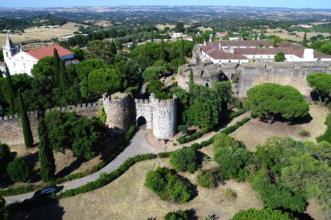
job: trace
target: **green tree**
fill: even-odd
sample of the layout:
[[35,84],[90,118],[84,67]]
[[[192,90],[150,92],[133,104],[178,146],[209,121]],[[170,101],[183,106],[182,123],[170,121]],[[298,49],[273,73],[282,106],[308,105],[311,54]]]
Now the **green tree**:
[[281,52],[280,52],[276,54],[274,60],[275,58],[275,62],[284,62],[286,60],[285,53]]
[[30,122],[26,109],[24,103],[22,96],[20,91],[18,91],[18,101],[19,113],[21,121],[22,128],[24,137],[25,146],[28,147],[33,147],[33,137]]
[[24,182],[28,181],[31,178],[33,169],[31,165],[27,162],[25,158],[20,157],[18,158],[8,164],[7,169],[7,173],[12,181],[17,182],[17,181]]
[[10,161],[11,159],[11,153],[8,145],[1,143],[0,144],[0,168],[1,166],[0,171],[0,177],[1,177],[6,173],[6,169],[5,169]]
[[249,90],[247,94],[247,100],[246,104],[248,108],[250,108],[253,117],[258,117],[263,120],[267,120],[271,122],[278,118],[282,118],[290,121],[305,118],[309,113],[309,106],[308,104],[298,90],[290,86],[284,86],[270,83],[266,83],[254,87]]
[[184,23],[182,22],[178,22],[175,27],[174,30],[176,32],[178,32],[183,33],[185,29],[184,27]]
[[87,88],[81,86],[81,91],[83,96],[86,97],[93,95],[95,95],[99,96],[105,93],[112,93],[117,91],[121,89],[122,83],[122,78],[120,73],[117,69],[111,68],[104,68],[100,69],[97,69],[91,72],[88,77],[87,80],[88,90],[83,90]]
[[8,67],[6,65],[5,78],[5,90],[7,98],[7,102],[9,103],[9,110],[10,114],[14,114],[16,110],[16,102],[15,104],[16,96],[16,89],[13,82],[10,74],[9,71]]
[[309,85],[317,95],[320,102],[320,103],[326,103],[330,100],[331,96],[331,74],[323,73],[313,73],[307,76],[307,81]]
[[230,219],[233,220],[296,220],[296,218],[292,217],[289,214],[285,213],[280,212],[282,211],[277,210],[273,210],[269,208],[265,209],[259,210],[254,209],[242,210],[238,212],[235,216]]
[[191,173],[193,173],[197,170],[198,166],[198,162],[197,153],[194,149],[190,148],[184,148],[177,150],[171,154],[170,159],[170,163],[174,166],[177,171],[181,171],[183,172],[187,171]]
[[303,42],[302,43],[304,47],[307,47],[308,43],[307,34],[307,32],[304,33]]
[[54,49],[53,54],[54,60],[53,58],[54,62],[53,66],[54,70],[54,75],[56,82],[59,82],[60,81],[60,77],[61,71],[60,73],[61,69],[60,71],[61,65],[60,67],[61,63],[61,60],[58,53],[57,49]]
[[188,213],[187,215],[186,211],[179,210],[175,212],[171,212],[167,213],[165,217],[163,218],[166,220],[189,220]]
[[164,44],[163,38],[161,39],[160,50],[160,56],[159,56],[161,60],[166,61],[167,60],[166,57],[165,45]]
[[43,118],[39,123],[38,129],[39,141],[38,148],[39,148],[38,152],[40,165],[40,175],[42,179],[42,180],[46,182],[51,180],[54,178],[55,168],[55,162],[53,153],[52,149],[48,135],[47,127]]
[[179,61],[179,65],[182,65],[186,63],[185,57],[184,42],[183,38],[181,38],[180,53]]

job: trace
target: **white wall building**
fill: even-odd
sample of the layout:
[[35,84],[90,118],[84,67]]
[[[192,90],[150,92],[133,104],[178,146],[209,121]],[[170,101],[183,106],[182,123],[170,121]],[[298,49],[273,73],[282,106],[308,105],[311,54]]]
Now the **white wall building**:
[[302,62],[325,61],[331,61],[331,55],[324,54],[309,48],[305,48],[300,45],[296,44],[288,43],[283,43],[274,48],[272,42],[268,41],[263,41],[259,40],[257,41],[215,41],[201,46],[201,57],[200,57],[202,61],[211,62],[216,64],[229,63],[243,63],[259,61],[267,61],[271,62],[275,60],[275,55],[279,53],[285,53],[286,62]]
[[3,48],[3,52],[4,60],[8,68],[11,75],[26,73],[26,74],[31,75],[31,71],[34,65],[40,60],[48,56],[53,56],[54,52],[54,49],[56,49],[61,59],[66,62],[66,64],[70,63],[74,63],[79,62],[74,58],[74,54],[71,51],[64,48],[59,45],[55,45],[34,49],[27,51],[23,51],[22,47],[14,45],[10,38],[8,34],[7,35],[6,44]]

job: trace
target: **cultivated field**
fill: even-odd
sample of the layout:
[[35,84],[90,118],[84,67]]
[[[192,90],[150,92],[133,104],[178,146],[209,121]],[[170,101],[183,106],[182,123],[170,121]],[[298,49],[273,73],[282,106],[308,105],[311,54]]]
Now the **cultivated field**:
[[[220,220],[225,220],[231,218],[238,210],[252,208],[262,208],[262,204],[248,183],[238,183],[233,181],[229,181],[215,189],[206,189],[198,187],[198,196],[188,203],[180,205],[167,202],[161,200],[153,193],[144,186],[145,175],[148,171],[158,166],[169,166],[168,160],[164,159],[157,159],[157,160],[141,162],[135,165],[119,178],[110,184],[100,189],[73,197],[60,200],[58,204],[54,203],[34,210],[30,213],[30,219],[43,219],[43,216],[57,216],[61,215],[64,219],[78,219],[82,220],[97,219],[127,220],[125,219],[144,220],[150,217],[158,219],[163,219],[164,215],[170,211],[181,209],[186,210],[195,208],[197,216],[201,217],[214,214],[218,216]],[[196,174],[180,173],[187,178],[194,184],[196,184]],[[237,198],[229,196],[229,191],[233,191],[237,194]],[[206,167],[216,166],[211,161]],[[18,219],[23,216],[17,216]]]
[[[256,149],[256,145],[265,143],[264,142],[268,139],[275,136],[282,137],[291,137],[298,140],[305,140],[314,141],[318,137],[324,133],[326,129],[326,125],[324,123],[328,113],[328,108],[316,105],[310,105],[310,114],[312,118],[311,122],[301,124],[291,125],[287,123],[283,122],[274,122],[273,124],[269,124],[261,121],[257,119],[253,119],[233,133],[231,136],[241,141],[245,144],[247,148],[253,151]],[[310,132],[310,137],[304,137],[299,133],[304,130]]]
[[[299,42],[303,41],[304,35],[306,33],[302,32],[295,32],[291,33],[283,29],[267,29],[267,33],[265,33],[266,36],[270,36],[274,35],[286,40],[294,41]],[[330,35],[331,34],[327,33],[308,32],[307,33],[307,38],[309,39],[312,37],[319,35],[321,35],[325,37],[330,36]]]
[[[47,41],[52,39],[55,38],[68,35],[75,33],[74,32],[79,30],[79,24],[70,22],[69,22],[65,24],[64,25],[57,28],[41,27],[32,27],[24,30],[24,33],[20,34],[15,34],[11,35],[11,39],[12,39],[14,43],[18,43],[22,42],[39,40],[40,41]],[[6,34],[0,34],[0,44],[1,46],[5,44],[6,38]]]

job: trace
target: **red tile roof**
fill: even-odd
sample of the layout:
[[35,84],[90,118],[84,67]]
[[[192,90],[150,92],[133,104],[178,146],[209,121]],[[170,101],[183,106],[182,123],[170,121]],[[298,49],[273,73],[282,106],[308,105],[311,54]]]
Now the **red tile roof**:
[[71,51],[65,48],[64,48],[57,44],[54,45],[46,47],[42,47],[40,48],[34,49],[27,51],[27,53],[39,60],[49,56],[53,56],[54,52],[54,49],[57,49],[59,56],[62,57],[68,55],[73,54]]

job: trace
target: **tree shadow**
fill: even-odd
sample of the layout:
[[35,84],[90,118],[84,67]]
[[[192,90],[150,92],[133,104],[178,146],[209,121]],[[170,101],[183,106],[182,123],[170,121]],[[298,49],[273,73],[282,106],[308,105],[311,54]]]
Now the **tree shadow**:
[[85,162],[85,161],[87,161],[82,158],[76,158],[76,160],[72,162],[69,166],[67,166],[60,171],[56,174],[56,178],[60,178],[64,177],[68,175],[79,168],[81,165],[81,164]]
[[294,217],[301,220],[314,220],[314,218],[312,218],[309,214],[305,213],[296,212],[286,209],[281,209],[279,210],[287,213],[288,213]]
[[22,220],[20,219],[29,220],[42,220],[46,219],[51,220],[62,220],[65,212],[63,206],[62,208],[59,204],[59,200],[51,197],[46,197],[44,198],[27,200],[21,203],[15,204],[8,206],[10,217],[9,219],[16,220]]

